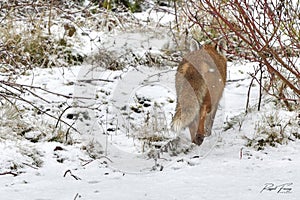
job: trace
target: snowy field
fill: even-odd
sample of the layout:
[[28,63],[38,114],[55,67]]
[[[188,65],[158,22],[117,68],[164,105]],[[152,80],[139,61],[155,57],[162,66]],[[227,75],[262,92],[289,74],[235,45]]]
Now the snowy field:
[[[1,171],[8,171],[12,162],[21,164],[25,167],[18,170],[18,177],[8,174],[1,177],[1,199],[31,199],[119,199],[240,199],[297,199],[300,194],[300,189],[299,185],[300,175],[299,141],[276,147],[267,147],[262,151],[257,151],[252,147],[246,147],[244,136],[253,134],[255,125],[259,123],[261,116],[271,111],[267,108],[260,113],[254,112],[247,115],[241,128],[236,127],[222,132],[223,120],[234,116],[243,115],[247,92],[248,79],[234,82],[235,79],[243,79],[243,75],[239,73],[240,66],[229,63],[229,70],[232,82],[228,82],[218,114],[214,134],[205,140],[204,144],[199,147],[193,145],[188,153],[180,153],[175,156],[171,156],[167,153],[161,153],[160,158],[156,159],[142,153],[140,143],[127,136],[122,132],[107,137],[102,134],[98,125],[88,128],[78,122],[78,128],[82,128],[82,135],[87,141],[96,140],[106,148],[106,156],[102,156],[96,152],[91,152],[97,159],[93,160],[82,148],[82,144],[66,145],[55,142],[44,142],[32,143],[27,140],[19,140],[12,138],[1,142]],[[174,99],[174,91],[170,85],[174,85],[174,80],[168,80],[174,78],[174,71],[170,70],[169,76],[162,76],[159,84],[151,84],[150,88],[143,88],[138,85],[132,90],[136,93],[141,92],[144,96],[162,102],[169,98]],[[35,85],[43,85],[50,90],[55,90],[66,94],[74,89],[72,85],[64,84],[65,79],[57,78],[60,74],[59,70],[39,70],[34,81]],[[124,78],[112,83],[102,83],[101,89],[107,91],[117,90],[113,85],[117,86],[119,82],[129,87],[124,81],[131,81]],[[75,81],[80,67],[75,67],[65,70],[65,78],[69,81]],[[32,159],[28,154],[34,154],[38,151],[43,164],[40,168],[31,167]],[[170,103],[163,107],[169,123],[174,107],[174,103]],[[156,69],[148,70],[141,68],[137,73],[146,73],[147,77],[166,71]],[[181,145],[190,146],[188,134],[182,134]],[[120,72],[116,71],[106,72],[109,77],[119,76]],[[293,114],[281,112],[282,119]],[[124,97],[129,98],[127,104],[130,104],[130,97],[124,93]],[[109,113],[107,118],[114,118],[113,113]],[[119,98],[121,93],[112,95]],[[26,152],[27,157],[22,155],[22,151]],[[82,91],[82,96],[86,92],[95,90]],[[168,88],[170,92],[163,90],[163,88]],[[1,134],[5,133],[4,129]]]
[[[11,107],[1,110],[0,143],[0,200],[112,200],[117,199],[132,200],[147,200],[240,199],[258,199],[267,200],[282,199],[295,200],[300,198],[300,141],[283,140],[283,145],[266,146],[258,152],[256,144],[249,145],[249,141],[255,142],[259,140],[258,130],[266,129],[271,115],[274,121],[287,126],[283,129],[290,139],[294,137],[290,133],[299,133],[299,112],[287,112],[284,108],[276,106],[271,97],[264,97],[260,113],[257,109],[259,86],[253,85],[249,98],[251,110],[245,114],[248,89],[251,79],[250,75],[257,63],[228,62],[228,81],[216,117],[212,135],[204,140],[201,146],[192,145],[187,130],[178,135],[170,131],[170,122],[175,109],[176,101],[174,82],[176,69],[168,64],[159,67],[127,66],[121,70],[107,70],[105,64],[96,62],[62,68],[36,69],[17,79],[17,83],[36,86],[35,93],[40,95],[45,101],[26,92],[24,96],[43,110],[61,118],[65,122],[72,125],[76,130],[70,129],[70,135],[62,140],[66,143],[58,142],[59,132],[69,129],[63,122],[53,131],[56,120],[48,116],[37,113],[27,103],[19,104],[23,111],[18,129],[12,128],[13,118],[9,117],[15,108]],[[158,53],[168,41],[167,35],[158,37],[156,32],[125,32],[121,35],[92,32],[92,36],[104,38],[107,42],[99,44],[116,51],[121,51],[124,46],[130,47],[136,55],[144,55],[151,46],[151,53]],[[82,51],[93,53],[94,43],[88,42],[89,38],[82,36],[82,40],[86,41]],[[162,23],[168,23],[171,16],[162,17],[160,12],[151,17],[160,19]],[[52,94],[46,91],[51,91],[61,95]]]

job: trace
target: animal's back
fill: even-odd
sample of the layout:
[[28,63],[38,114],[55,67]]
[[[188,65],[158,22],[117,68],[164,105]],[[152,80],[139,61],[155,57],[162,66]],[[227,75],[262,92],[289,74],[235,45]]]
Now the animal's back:
[[[209,113],[212,111],[212,121],[214,117],[218,103],[222,95],[226,79],[226,58],[218,50],[217,46],[208,44],[210,45],[203,45],[201,49],[192,52],[186,55],[180,64],[177,70],[175,83],[177,96],[177,101],[176,112],[172,121],[172,126],[174,130],[178,132],[183,128],[188,126],[192,123],[199,123],[194,121],[201,120],[200,111],[206,108],[205,112]],[[207,123],[212,127],[212,122]],[[190,127],[190,131],[196,128]],[[205,105],[205,108],[201,108]],[[199,125],[197,125],[198,130]]]

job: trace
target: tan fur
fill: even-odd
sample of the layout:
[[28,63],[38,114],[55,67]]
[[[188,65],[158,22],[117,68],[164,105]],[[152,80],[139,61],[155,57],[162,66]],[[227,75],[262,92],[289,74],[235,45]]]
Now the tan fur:
[[199,145],[203,142],[204,137],[210,135],[213,122],[220,98],[221,98],[224,88],[226,80],[226,68],[227,68],[225,56],[220,53],[219,46],[207,44],[202,46],[199,50],[187,54],[179,65],[176,75],[175,82],[177,97],[177,102],[175,114],[172,120],[172,127],[174,131],[178,132],[185,127],[189,127],[192,141]]

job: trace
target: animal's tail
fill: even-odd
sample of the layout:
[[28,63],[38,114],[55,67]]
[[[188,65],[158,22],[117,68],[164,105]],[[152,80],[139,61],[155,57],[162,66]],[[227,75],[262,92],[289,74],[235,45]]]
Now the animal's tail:
[[199,113],[200,106],[202,102],[199,102],[197,95],[194,90],[191,87],[192,91],[190,90],[182,90],[180,94],[178,94],[177,105],[174,117],[173,118],[171,123],[171,127],[173,131],[178,132],[182,129],[186,127],[191,123],[192,123]]

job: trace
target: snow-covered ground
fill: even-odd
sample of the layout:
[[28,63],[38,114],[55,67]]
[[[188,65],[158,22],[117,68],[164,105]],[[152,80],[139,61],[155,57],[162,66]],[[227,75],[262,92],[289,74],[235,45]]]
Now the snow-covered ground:
[[[55,142],[44,142],[32,143],[25,140],[19,140],[12,138],[1,141],[1,172],[10,170],[12,162],[29,164],[18,170],[19,176],[5,175],[1,176],[0,180],[1,188],[0,192],[2,199],[29,199],[130,199],[266,199],[297,199],[300,194],[300,189],[299,185],[300,175],[299,141],[293,142],[273,148],[268,146],[262,151],[257,151],[252,147],[245,147],[246,141],[241,136],[255,134],[254,125],[259,122],[260,116],[270,111],[252,112],[246,116],[240,130],[237,126],[227,131],[222,131],[223,123],[228,118],[242,114],[245,106],[249,81],[246,74],[240,74],[241,66],[230,63],[229,68],[230,80],[227,84],[222,102],[219,110],[213,135],[206,139],[203,145],[199,147],[195,146],[190,147],[188,134],[182,136],[181,145],[189,146],[191,150],[187,153],[180,153],[175,156],[171,156],[167,153],[157,153],[161,156],[156,160],[147,153],[142,153],[142,148],[140,142],[121,130],[106,137],[99,126],[102,122],[99,116],[94,119],[95,124],[89,124],[85,126],[81,123],[77,123],[86,142],[97,140],[106,149],[101,149],[100,145],[93,150],[104,150],[107,156],[93,152],[97,159],[92,160],[82,148],[82,144],[66,145]],[[32,85],[42,85],[51,91],[68,94],[69,92],[87,97],[95,95],[100,90],[111,94],[107,96],[107,108],[113,107],[118,108],[123,103],[128,106],[133,103],[135,94],[140,94],[149,99],[150,104],[154,101],[158,104],[163,104],[162,109],[166,117],[166,122],[169,123],[176,103],[167,103],[169,98],[174,99],[174,70],[148,69],[142,67],[134,72],[106,71],[101,74],[102,78],[115,80],[114,77],[123,76],[114,82],[102,82],[96,85],[75,86],[66,82],[76,81],[80,71],[88,66],[65,69],[64,78],[60,77],[60,69],[44,70],[38,69]],[[38,153],[42,163],[40,168],[30,167],[33,161],[25,157],[20,151],[24,151],[26,155]],[[108,126],[119,120],[111,110],[102,118],[107,120]],[[91,103],[91,106],[103,106],[96,102],[105,102],[105,96],[99,96],[100,101],[83,103]],[[156,80],[147,85],[139,84],[145,80],[149,81],[150,77]],[[136,125],[143,125],[143,119],[136,118]],[[32,81],[31,76],[27,76],[23,82]],[[255,87],[252,102],[255,103]],[[267,187],[270,188],[273,183],[272,190],[263,190]],[[172,133],[166,133],[168,137],[172,137]],[[87,90],[77,91],[82,87]],[[110,102],[110,97],[116,99]],[[7,134],[4,129],[1,134]],[[130,135],[134,130],[128,130]],[[232,81],[236,79],[241,81]]]
[[[283,141],[283,145],[265,146],[263,150],[257,151],[255,144],[247,145],[250,141],[262,136],[258,134],[259,130],[266,128],[271,115],[283,126],[284,134],[299,133],[299,113],[286,111],[264,97],[260,113],[256,109],[259,88],[254,85],[250,94],[250,112],[245,116],[245,108],[249,84],[251,79],[247,72],[252,72],[257,63],[228,63],[228,81],[216,117],[213,134],[200,146],[191,145],[186,129],[178,136],[170,130],[170,122],[175,108],[176,98],[174,86],[175,68],[167,64],[161,67],[127,66],[121,70],[107,70],[103,63],[93,63],[65,68],[36,69],[18,79],[18,83],[36,86],[35,93],[41,96],[45,101],[26,92],[25,97],[36,104],[41,109],[55,116],[62,116],[61,119],[75,127],[77,131],[71,129],[69,135],[59,138],[59,132],[65,133],[67,127],[62,123],[55,130],[54,125],[57,121],[36,111],[26,104],[21,105],[21,116],[12,116],[15,108],[7,106],[1,110],[0,143],[0,199],[9,200],[20,200],[115,199],[144,199],[148,200],[161,199],[171,200],[214,199],[298,199],[300,195],[300,141]],[[152,53],[160,50],[167,41],[167,36],[156,37],[156,32],[147,33],[141,32],[126,32],[122,35],[98,33],[108,42],[102,43],[106,48],[113,47],[112,51],[119,50],[126,46],[131,46],[135,54],[143,55],[151,48]],[[12,128],[10,124],[20,117],[19,129]],[[90,51],[92,43],[86,42],[86,51]],[[55,95],[42,89],[65,95]],[[67,141],[68,145],[57,141]],[[170,21],[161,20],[165,23]]]

